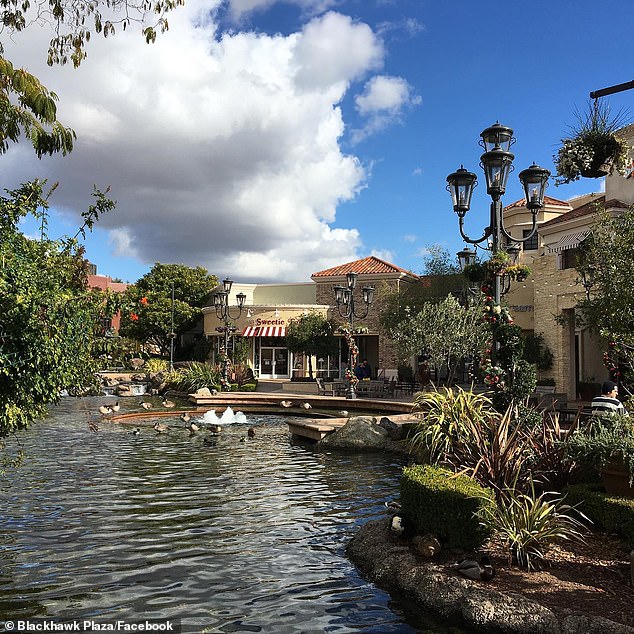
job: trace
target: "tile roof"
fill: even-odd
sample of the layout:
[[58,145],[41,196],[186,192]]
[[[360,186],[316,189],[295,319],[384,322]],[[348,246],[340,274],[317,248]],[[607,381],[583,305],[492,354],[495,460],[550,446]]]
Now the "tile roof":
[[[544,203],[550,206],[570,207],[570,203],[548,196],[544,196]],[[519,200],[512,203],[505,207],[505,209],[510,209],[515,208],[524,207],[526,203],[525,198]]]
[[[597,209],[597,204],[604,203],[605,201],[605,196],[600,196],[589,202],[542,224],[541,227],[548,227],[571,220],[596,213]],[[612,202],[619,202],[617,201],[609,201]]]
[[365,258],[337,266],[321,271],[314,273],[311,277],[320,277],[343,276],[350,272],[361,274],[387,274],[394,273],[405,274],[409,276],[419,277],[411,272],[373,256],[370,256]]

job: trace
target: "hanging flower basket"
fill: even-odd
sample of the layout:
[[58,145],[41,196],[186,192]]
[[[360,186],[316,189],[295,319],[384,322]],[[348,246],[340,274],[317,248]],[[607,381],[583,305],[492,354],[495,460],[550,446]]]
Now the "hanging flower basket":
[[580,177],[597,178],[618,172],[625,175],[630,159],[631,148],[626,140],[619,137],[614,133],[623,125],[623,117],[621,113],[614,118],[610,117],[608,106],[595,102],[585,116],[577,113],[578,125],[572,128],[570,137],[562,139],[562,146],[553,158],[557,169],[556,185],[577,181]]

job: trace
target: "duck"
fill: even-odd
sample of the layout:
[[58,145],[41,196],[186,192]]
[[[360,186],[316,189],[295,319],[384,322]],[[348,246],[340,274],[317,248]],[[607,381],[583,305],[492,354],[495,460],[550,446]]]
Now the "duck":
[[303,402],[301,406],[303,409],[308,410],[312,408],[312,405],[309,403],[307,402]]
[[143,409],[148,410],[152,409],[153,407],[152,403],[145,401],[141,401],[139,404]]
[[479,562],[474,559],[464,559],[457,563],[450,566],[454,570],[467,577],[474,580],[489,581],[495,576],[495,570],[492,565],[489,557],[485,555],[481,557]]
[[91,421],[88,422],[88,427],[89,431],[94,432],[98,432],[99,430],[98,426],[95,422]]
[[118,412],[120,409],[120,405],[119,401],[117,401],[112,405],[110,407],[113,412]]
[[168,425],[167,425],[163,423],[156,422],[153,427],[153,428],[156,432],[160,434],[163,433],[167,433],[169,429]]
[[342,417],[347,417],[349,416],[349,412],[346,410],[341,410],[337,413]]
[[196,433],[200,430],[199,426],[194,423],[190,423],[188,428],[191,434],[195,434]]
[[99,407],[99,412],[100,412],[102,416],[107,416],[112,415],[113,411],[110,406],[102,405],[100,406]]
[[164,397],[161,402],[162,405],[166,408],[173,408],[175,407],[175,403],[173,401],[167,400],[168,399]]
[[188,411],[180,414],[180,418],[183,422],[187,423],[190,421],[191,417]]
[[413,522],[406,517],[400,514],[396,514],[391,517],[389,526],[391,531],[400,537],[408,539],[414,536],[415,530]]
[[222,430],[222,426],[217,424],[212,424],[208,426],[208,430],[213,434],[220,434]]
[[292,407],[293,404],[292,401],[286,400],[284,400],[280,402],[280,406],[284,408],[288,408]]
[[398,501],[390,500],[392,501],[388,501],[384,502],[385,507],[389,510],[393,512],[396,512],[401,510],[401,505]]
[[213,387],[210,391],[212,396],[216,396],[218,394],[218,390],[214,388]]
[[247,433],[248,437],[252,438],[255,437],[256,433],[254,428],[252,427],[250,427],[247,431]]
[[141,432],[140,428],[138,427],[133,429],[129,432],[129,433],[136,436],[140,434]]

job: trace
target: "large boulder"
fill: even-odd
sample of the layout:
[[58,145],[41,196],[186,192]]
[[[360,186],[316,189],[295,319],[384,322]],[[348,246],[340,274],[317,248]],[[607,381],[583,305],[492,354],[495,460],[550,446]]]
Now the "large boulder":
[[136,371],[142,368],[145,364],[145,360],[141,358],[134,358],[130,359],[129,364],[132,369],[132,370]]
[[360,416],[350,418],[346,424],[321,440],[319,446],[323,448],[332,448],[361,451],[369,451],[384,450],[388,447],[389,441],[388,432],[382,427],[376,423],[373,417]]
[[129,397],[134,396],[131,386],[128,384],[120,384],[115,389],[115,395],[123,397]]

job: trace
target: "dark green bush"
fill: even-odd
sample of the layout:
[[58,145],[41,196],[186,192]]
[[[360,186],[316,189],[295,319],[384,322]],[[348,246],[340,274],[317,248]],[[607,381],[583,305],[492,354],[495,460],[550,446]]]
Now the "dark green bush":
[[634,546],[634,499],[612,497],[605,493],[601,484],[576,484],[570,486],[565,490],[567,503],[573,505],[581,502],[580,510],[594,523],[595,527],[606,532],[615,533],[624,538],[632,549]]
[[255,392],[257,387],[257,381],[252,383],[247,383],[240,385],[236,383],[231,383],[231,392]]
[[400,495],[403,512],[414,524],[418,534],[430,533],[438,538],[445,548],[456,548],[466,550],[476,550],[490,535],[490,531],[479,523],[476,513],[485,504],[495,505],[493,492],[482,487],[468,476],[457,475],[446,469],[424,465],[416,465],[404,468],[400,488]]

